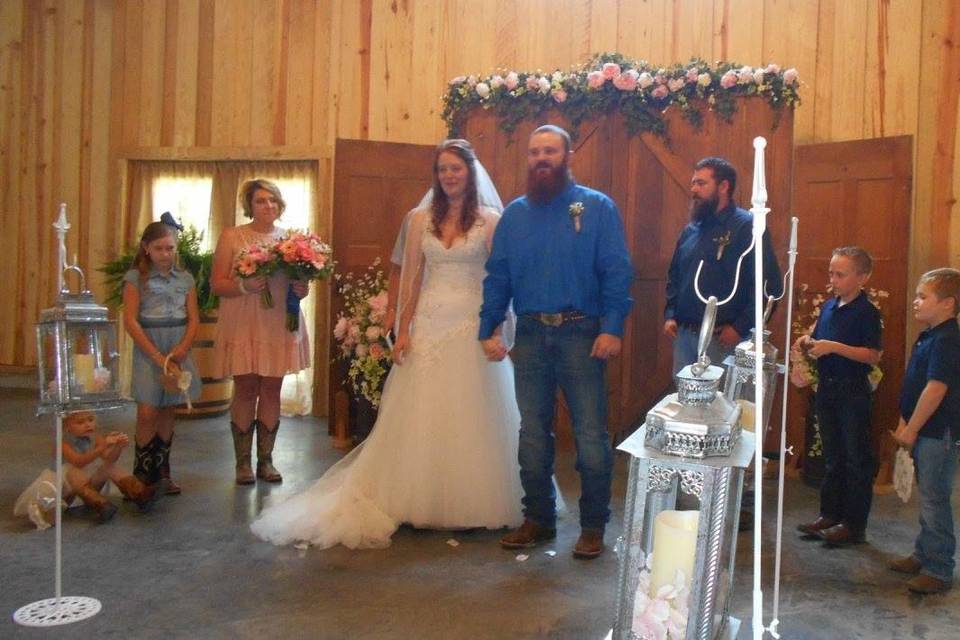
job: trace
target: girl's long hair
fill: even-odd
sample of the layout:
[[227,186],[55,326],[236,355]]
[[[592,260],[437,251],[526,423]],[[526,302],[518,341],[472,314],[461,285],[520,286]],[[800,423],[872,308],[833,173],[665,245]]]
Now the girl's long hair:
[[141,236],[139,247],[133,261],[133,268],[138,270],[141,283],[145,281],[152,266],[152,262],[146,250],[146,246],[158,239],[168,236],[172,236],[176,242],[178,235],[177,230],[173,227],[163,222],[156,221],[147,225]]
[[440,155],[445,152],[452,153],[461,159],[466,165],[468,172],[467,182],[460,219],[460,230],[464,235],[475,225],[479,215],[479,208],[475,162],[476,156],[472,145],[464,139],[448,139],[441,143],[435,150],[433,166],[433,196],[431,206],[431,222],[435,236],[441,238],[441,227],[449,212],[449,200],[440,183],[438,169]]

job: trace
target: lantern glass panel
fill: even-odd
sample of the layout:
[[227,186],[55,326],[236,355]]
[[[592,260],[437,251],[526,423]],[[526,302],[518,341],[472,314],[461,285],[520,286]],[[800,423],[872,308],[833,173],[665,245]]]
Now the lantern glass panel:
[[70,393],[73,398],[116,392],[117,368],[116,346],[114,342],[115,333],[112,321],[75,324],[67,323],[67,363],[70,370]]

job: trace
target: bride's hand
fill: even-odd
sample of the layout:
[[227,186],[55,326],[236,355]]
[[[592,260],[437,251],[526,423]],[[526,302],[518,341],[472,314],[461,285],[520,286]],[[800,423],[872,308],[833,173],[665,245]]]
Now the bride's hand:
[[395,340],[391,354],[391,358],[395,364],[402,365],[404,357],[410,348],[410,337],[408,333],[403,333]]

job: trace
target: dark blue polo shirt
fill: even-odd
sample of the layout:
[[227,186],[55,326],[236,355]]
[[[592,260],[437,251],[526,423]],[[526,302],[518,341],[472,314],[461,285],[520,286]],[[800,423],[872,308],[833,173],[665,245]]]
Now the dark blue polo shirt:
[[[700,326],[704,313],[704,303],[697,297],[694,282],[696,271],[700,260],[705,261],[700,276],[700,291],[705,298],[714,295],[720,300],[725,299],[733,290],[739,256],[751,245],[753,231],[753,217],[751,213],[732,204],[702,220],[689,223],[680,234],[670,264],[667,277],[664,320],[674,319],[678,324]],[[754,325],[754,255],[751,250],[741,265],[739,281],[735,297],[717,309],[716,326],[731,324],[744,339]],[[772,247],[769,231],[765,231],[763,237],[764,278],[767,283],[766,292],[777,297],[782,293],[782,278],[777,259]]]
[[[848,303],[841,306],[839,296],[834,297],[824,303],[812,335],[813,339],[834,341],[853,347],[864,347],[881,350],[881,317],[879,311],[869,300],[868,296],[861,290],[860,294]],[[817,359],[818,374],[820,379],[865,380],[872,368],[871,365],[855,361],[836,354],[830,354]]]
[[936,380],[947,385],[947,394],[919,432],[920,437],[943,439],[946,429],[950,429],[952,440],[960,439],[960,326],[955,318],[921,332],[914,345],[904,379],[900,397],[900,412],[905,421],[909,420],[928,381]]

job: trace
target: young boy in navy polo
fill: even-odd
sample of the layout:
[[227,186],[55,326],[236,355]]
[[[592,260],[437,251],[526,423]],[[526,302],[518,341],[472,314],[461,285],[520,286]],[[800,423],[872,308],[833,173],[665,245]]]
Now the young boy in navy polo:
[[866,526],[872,500],[872,485],[876,464],[871,439],[871,390],[868,375],[881,356],[881,321],[879,312],[862,290],[872,271],[872,258],[861,247],[843,247],[834,250],[829,268],[829,281],[835,297],[824,302],[812,335],[800,337],[794,345],[816,358],[818,374],[815,408],[823,445],[825,475],[821,488],[819,517],[814,521],[798,525],[797,529],[811,539],[823,539],[832,547],[864,542]]
[[913,304],[915,318],[926,326],[915,343],[903,382],[900,400],[901,417],[894,437],[903,448],[911,449],[915,464],[920,506],[920,532],[912,555],[892,562],[889,567],[898,572],[915,575],[905,584],[910,591],[923,594],[941,593],[951,588],[955,564],[955,543],[951,496],[958,460],[957,441],[960,436],[960,328],[957,321],[960,302],[960,270],[943,268],[927,272],[920,279]]

